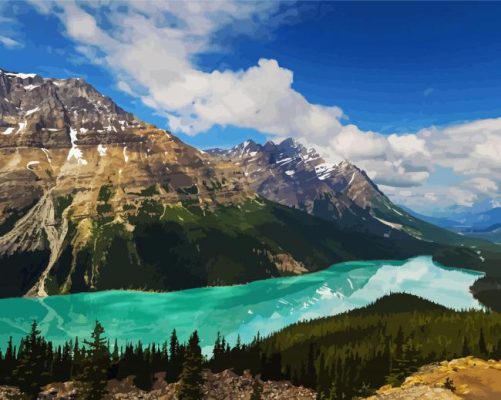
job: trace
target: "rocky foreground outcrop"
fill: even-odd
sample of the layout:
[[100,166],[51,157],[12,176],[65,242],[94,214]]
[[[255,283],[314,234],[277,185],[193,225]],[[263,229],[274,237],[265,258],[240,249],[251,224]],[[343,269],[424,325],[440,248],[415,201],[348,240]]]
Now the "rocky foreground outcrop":
[[[255,378],[247,371],[241,377],[228,369],[220,373],[204,372],[204,400],[246,400],[250,399]],[[146,392],[135,387],[132,382],[132,377],[122,381],[113,380],[108,383],[108,393],[103,400],[134,400],[138,399],[149,400],[175,400],[176,384],[169,384],[164,381],[163,374],[157,374],[157,379],[151,391]],[[286,381],[260,381],[262,385],[262,399],[271,400],[315,400],[316,396],[314,391],[301,387],[297,387]],[[78,400],[78,393],[73,382],[51,384],[45,387],[39,398],[41,400]],[[16,388],[0,387],[0,399],[7,399],[11,396],[19,393]]]
[[407,378],[400,388],[394,388],[384,386],[378,390],[377,394],[365,400],[411,400],[415,399],[446,400],[456,400],[460,399],[475,400],[490,400],[501,399],[501,361],[485,360],[472,357],[458,359],[432,364],[422,367],[419,371]]

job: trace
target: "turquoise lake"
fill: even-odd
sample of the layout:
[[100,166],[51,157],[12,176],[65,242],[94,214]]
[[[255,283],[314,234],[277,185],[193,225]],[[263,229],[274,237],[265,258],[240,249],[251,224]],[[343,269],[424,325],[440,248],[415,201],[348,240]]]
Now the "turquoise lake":
[[37,320],[44,335],[57,343],[70,339],[87,337],[96,319],[105,326],[107,336],[113,341],[116,337],[120,343],[140,340],[144,343],[164,342],[174,327],[183,341],[193,330],[198,329],[204,350],[209,351],[219,330],[232,343],[239,333],[243,341],[250,341],[258,331],[265,335],[301,320],[333,315],[365,305],[390,292],[405,292],[417,295],[448,307],[458,309],[483,308],[469,292],[469,288],[482,273],[461,269],[446,268],[434,263],[430,257],[423,256],[403,261],[384,261],[348,262],[334,265],[324,271],[300,276],[257,281],[244,285],[195,289],[166,293],[156,293],[129,291],[111,291],[47,297],[42,299],[12,298],[0,300],[0,348],[5,348],[10,335],[16,343],[28,332],[32,320]]

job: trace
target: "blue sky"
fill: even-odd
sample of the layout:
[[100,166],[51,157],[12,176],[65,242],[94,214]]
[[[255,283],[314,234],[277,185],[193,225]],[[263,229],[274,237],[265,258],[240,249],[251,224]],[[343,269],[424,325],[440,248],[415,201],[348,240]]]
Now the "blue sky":
[[[498,177],[488,173],[497,170],[498,164],[489,164],[489,148],[496,148],[500,134],[497,118],[501,116],[501,3],[399,3],[393,2],[313,3],[227,3],[209,10],[205,2],[198,8],[165,6],[161,10],[147,2],[98,6],[68,2],[1,3],[0,8],[0,68],[57,77],[81,76],[120,105],[145,120],[172,130],[187,142],[202,148],[215,146],[228,147],[249,138],[261,141],[292,136],[325,151],[326,158],[336,162],[345,157],[362,166],[394,198],[409,205],[424,204],[429,208],[455,203],[466,205],[498,194]],[[463,142],[476,121],[492,121],[481,126],[486,136],[481,141]],[[137,63],[125,59],[128,52],[138,54]],[[479,150],[479,155],[463,154],[469,146]],[[134,38],[145,36],[146,41],[127,38],[127,29]],[[271,87],[276,94],[262,97]],[[221,105],[217,96],[229,98]],[[134,24],[120,23],[130,17]],[[142,52],[150,43],[155,49]],[[438,157],[447,158],[442,161],[431,161]]]

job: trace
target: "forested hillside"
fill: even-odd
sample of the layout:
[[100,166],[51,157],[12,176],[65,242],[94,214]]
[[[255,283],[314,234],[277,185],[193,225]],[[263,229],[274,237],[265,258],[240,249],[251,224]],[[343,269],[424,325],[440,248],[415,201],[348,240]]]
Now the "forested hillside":
[[[187,375],[186,368],[190,368],[190,375],[185,380],[196,386],[200,383],[198,373],[205,367],[217,372],[232,368],[239,375],[246,369],[266,380],[290,380],[297,385],[302,385],[317,390],[320,399],[349,399],[370,394],[384,383],[399,385],[404,378],[425,364],[470,355],[486,358],[501,358],[501,314],[481,311],[453,311],[408,294],[392,294],[367,307],[336,316],[293,325],[266,338],[260,338],[258,333],[253,343],[243,344],[239,341],[231,347],[221,335],[216,338],[212,356],[206,359],[201,354],[196,332],[187,344],[180,343],[174,331],[164,344],[129,343],[124,346],[110,345],[97,323],[91,341],[66,343],[62,346],[56,346],[43,338],[35,325],[30,336],[25,339],[18,352],[13,343],[9,343],[6,352],[0,359],[0,384],[18,385],[33,396],[41,385],[56,381],[76,380],[86,387],[94,380],[121,379],[134,375],[134,385],[144,389],[152,388],[155,372],[166,371],[166,379],[172,383]],[[100,364],[100,372],[89,373],[89,367]]]

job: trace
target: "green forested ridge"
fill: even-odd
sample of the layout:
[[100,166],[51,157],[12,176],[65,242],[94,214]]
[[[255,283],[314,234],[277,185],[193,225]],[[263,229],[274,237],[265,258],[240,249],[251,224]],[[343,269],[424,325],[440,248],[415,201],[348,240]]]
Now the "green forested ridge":
[[469,355],[491,358],[501,358],[501,314],[476,311],[453,311],[410,295],[394,294],[382,298],[372,305],[340,315],[293,325],[263,340],[259,347],[267,357],[280,359],[281,371],[294,382],[306,384],[315,381],[314,387],[327,399],[351,398],[358,395],[364,395],[385,383],[398,384],[418,367],[427,363]]
[[[295,324],[265,338],[256,337],[252,343],[230,345],[218,334],[211,358],[201,360],[197,336],[193,334],[189,344],[180,343],[174,330],[166,343],[144,345],[140,342],[123,346],[105,344],[103,333],[100,329],[94,331],[92,340],[81,346],[79,340],[56,346],[41,337],[36,325],[17,350],[11,341],[0,359],[0,384],[20,385],[26,392],[33,393],[42,385],[53,381],[82,380],[85,387],[102,388],[102,379],[122,379],[133,374],[135,384],[142,389],[150,389],[155,372],[166,371],[166,379],[172,383],[181,377],[185,381],[184,392],[196,392],[200,379],[200,366],[218,372],[231,367],[237,374],[247,369],[265,379],[290,379],[293,383],[307,386],[317,390],[321,399],[348,399],[372,393],[374,389],[386,383],[397,385],[420,366],[428,363],[470,355],[486,358],[501,358],[501,314],[481,311],[453,311],[411,295],[392,294],[377,301],[372,305],[336,316]],[[93,359],[98,359],[100,368],[91,368]]]
[[[290,274],[277,266],[277,255],[287,254],[310,271],[320,270],[338,262],[359,259],[402,259],[423,254],[431,254],[439,247],[435,244],[410,238],[394,240],[356,232],[341,231],[332,223],[296,210],[264,200],[250,200],[238,206],[234,205],[205,210],[196,205],[183,204],[174,206],[164,205],[151,199],[143,201],[135,214],[129,216],[127,221],[114,220],[105,214],[100,218],[90,221],[90,240],[83,246],[73,249],[71,240],[67,240],[67,245],[51,272],[52,294],[59,293],[126,288],[153,290],[176,290],[211,285],[228,285]],[[92,277],[90,286],[83,278],[84,274]],[[106,201],[107,190],[103,190],[102,202]],[[132,224],[135,230],[127,229],[125,222]]]
[[[395,235],[384,237],[339,228],[331,221],[312,216],[304,212],[264,200],[249,200],[239,205],[228,205],[205,209],[193,200],[174,205],[161,203],[152,196],[157,188],[149,187],[138,203],[126,205],[127,211],[121,216],[114,215],[110,201],[113,194],[111,186],[104,185],[100,189],[96,208],[97,216],[85,216],[83,220],[73,219],[69,212],[68,231],[57,260],[45,282],[48,294],[71,293],[94,290],[129,289],[167,291],[212,285],[229,285],[291,274],[294,268],[300,271],[316,271],[342,261],[381,259],[403,259],[419,255],[429,254],[445,265],[483,270],[492,278],[500,275],[501,253],[495,245],[471,243],[463,247],[451,244],[448,235],[444,244],[421,240],[405,235]],[[48,261],[49,250],[32,251],[0,256],[0,271],[2,275],[0,286],[0,297],[19,296],[31,288]],[[62,211],[72,198],[66,197],[57,199],[56,213],[58,222],[62,217]],[[496,298],[479,295],[480,299]]]

